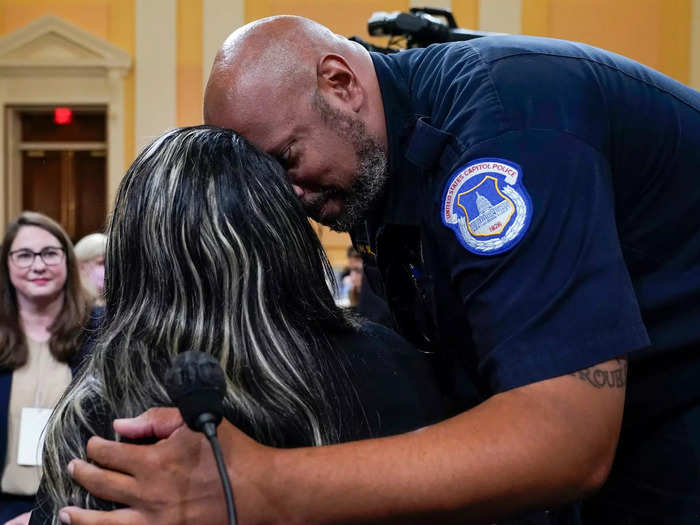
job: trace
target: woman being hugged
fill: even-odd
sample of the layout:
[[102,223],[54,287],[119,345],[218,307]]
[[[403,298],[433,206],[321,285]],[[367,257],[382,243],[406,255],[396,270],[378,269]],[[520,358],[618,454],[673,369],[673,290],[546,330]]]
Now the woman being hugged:
[[49,426],[45,450],[44,504],[31,523],[58,522],[57,509],[70,504],[90,508],[111,508],[109,503],[94,498],[70,478],[66,466],[74,458],[86,459],[85,442],[93,434],[116,440],[112,419],[136,416],[152,406],[172,406],[163,379],[175,355],[191,349],[212,354],[226,374],[224,416],[252,437],[269,445],[288,447],[323,444],[408,431],[444,417],[440,395],[425,357],[389,329],[351,318],[336,305],[326,281],[334,276],[321,246],[279,164],[228,129],[200,126],[170,131],[143,150],[122,180],[108,231],[106,267],[106,304],[104,328],[80,379],[59,404]]
[[82,287],[72,243],[62,228],[47,216],[34,212],[24,212],[8,225],[0,251],[0,460],[2,467],[0,499],[0,523],[27,523],[41,476],[40,455],[35,452],[41,427],[36,426],[46,418],[68,385],[81,360],[82,350],[86,344],[85,329],[90,317],[91,307],[88,297]]

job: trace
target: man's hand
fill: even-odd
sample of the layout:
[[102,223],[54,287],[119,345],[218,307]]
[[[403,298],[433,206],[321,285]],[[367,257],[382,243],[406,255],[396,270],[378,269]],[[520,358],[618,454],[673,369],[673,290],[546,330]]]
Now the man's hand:
[[125,439],[138,439],[154,437],[158,439],[164,439],[169,437],[175,430],[184,425],[180,412],[174,408],[154,408],[145,412],[136,418],[124,419],[116,419],[113,423],[114,430]]
[[[222,486],[210,445],[202,434],[192,432],[184,424],[176,408],[154,408],[133,419],[116,420],[113,427],[120,435],[132,439],[155,437],[162,440],[152,445],[137,445],[110,441],[94,436],[88,441],[87,455],[95,464],[76,459],[69,464],[69,471],[76,482],[97,497],[125,505],[129,508],[106,512],[67,507],[60,510],[59,515],[62,522],[75,525],[116,524],[145,525],[199,523],[227,523],[227,514]],[[232,456],[232,446],[237,449],[236,461],[245,465],[249,460],[258,462],[258,467],[264,469],[265,461],[262,452],[274,450],[259,445],[225,421],[219,428],[223,451],[228,463]],[[259,502],[252,490],[245,490],[246,500]],[[241,495],[233,492],[237,502]]]

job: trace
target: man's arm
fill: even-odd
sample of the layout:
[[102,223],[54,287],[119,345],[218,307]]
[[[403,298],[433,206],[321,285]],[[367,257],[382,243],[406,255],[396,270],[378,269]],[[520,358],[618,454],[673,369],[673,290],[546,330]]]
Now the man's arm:
[[[550,379],[498,394],[473,409],[441,423],[399,436],[323,447],[283,450],[260,446],[225,422],[219,430],[234,490],[240,524],[275,523],[441,522],[490,521],[531,509],[558,505],[581,497],[597,489],[607,477],[617,445],[625,399],[626,359],[605,362],[571,375]],[[78,460],[74,465],[73,477],[95,494],[133,507],[117,517],[125,520],[111,521],[114,516],[70,509],[71,523],[183,523],[194,518],[213,523],[226,521],[222,490],[216,488],[216,469],[203,439],[181,427],[167,439],[151,446],[128,445],[92,438],[87,455],[101,465],[120,472],[109,472]]]

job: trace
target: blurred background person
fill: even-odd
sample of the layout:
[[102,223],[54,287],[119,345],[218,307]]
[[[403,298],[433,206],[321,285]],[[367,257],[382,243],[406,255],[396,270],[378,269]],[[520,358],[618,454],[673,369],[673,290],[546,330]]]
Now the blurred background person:
[[95,304],[104,306],[104,274],[105,256],[107,237],[102,233],[93,233],[82,238],[77,242],[74,249],[76,257],[78,261],[80,273],[83,285],[94,299]]
[[90,318],[91,302],[81,284],[72,243],[60,225],[45,215],[33,212],[24,212],[9,224],[0,249],[0,459],[3,463],[0,500],[0,523],[28,523],[28,512],[32,507],[41,476],[40,456],[35,453],[41,426],[71,380],[80,360],[81,348],[88,343],[83,330]]
[[348,262],[348,274],[344,280],[344,284],[347,286],[348,292],[349,305],[353,308],[357,306],[362,285],[363,265],[362,259],[358,252],[352,247],[349,247],[347,252]]
[[339,306],[356,308],[358,303],[362,281],[363,262],[361,256],[351,245],[347,250],[347,265],[339,275],[340,284],[337,303]]
[[[447,415],[428,359],[393,332],[373,323],[358,321],[336,305],[326,281],[334,279],[332,268],[281,167],[272,157],[258,151],[233,132],[205,125],[169,131],[144,150],[127,172],[120,187],[108,231],[109,239],[106,266],[106,305],[104,327],[84,371],[59,404],[49,424],[44,453],[44,479],[39,500],[43,507],[32,515],[32,523],[58,523],[57,509],[70,504],[94,509],[110,505],[96,499],[71,479],[66,467],[73,458],[86,458],[85,444],[92,434],[115,440],[112,419],[136,416],[152,406],[173,406],[163,382],[171,360],[180,352],[195,349],[214,355],[227,375],[223,415],[252,437],[266,444],[284,447],[318,445],[403,432],[429,424]],[[211,458],[216,496],[220,498],[220,484]]]

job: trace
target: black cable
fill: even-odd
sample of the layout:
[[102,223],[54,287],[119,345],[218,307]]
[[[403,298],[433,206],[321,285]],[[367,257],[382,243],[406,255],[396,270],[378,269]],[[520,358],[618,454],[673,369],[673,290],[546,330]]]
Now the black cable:
[[205,423],[203,430],[212,448],[224,491],[229,521],[229,525],[236,525],[237,521],[232,489],[226,468],[221,447],[216,434],[216,426],[212,423]]

